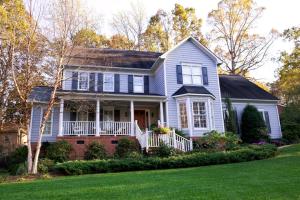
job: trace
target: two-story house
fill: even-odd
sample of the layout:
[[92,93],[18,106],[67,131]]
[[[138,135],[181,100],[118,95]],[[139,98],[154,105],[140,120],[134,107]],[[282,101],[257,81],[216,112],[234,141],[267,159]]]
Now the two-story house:
[[[149,129],[153,124],[157,124],[182,130],[188,138],[196,138],[213,129],[224,133],[224,117],[225,109],[224,98],[230,98],[237,115],[239,124],[243,108],[248,104],[255,105],[262,113],[268,128],[271,138],[281,138],[281,132],[277,105],[278,99],[241,76],[231,75],[217,75],[217,65],[221,62],[216,55],[193,38],[189,37],[164,54],[149,52],[106,49],[80,48],[75,48],[64,67],[62,87],[57,93],[57,103],[52,110],[52,114],[48,121],[42,141],[52,142],[63,139],[73,144],[73,149],[77,150],[77,156],[81,155],[85,145],[94,140],[102,142],[111,153],[120,136],[138,140],[142,147],[154,146],[161,138],[155,138]],[[35,144],[39,131],[39,127],[44,110],[50,96],[52,89],[48,87],[35,87],[30,97],[33,104],[31,119],[31,141]],[[169,144],[183,150],[191,150],[191,140],[185,139],[173,133],[167,140]]]

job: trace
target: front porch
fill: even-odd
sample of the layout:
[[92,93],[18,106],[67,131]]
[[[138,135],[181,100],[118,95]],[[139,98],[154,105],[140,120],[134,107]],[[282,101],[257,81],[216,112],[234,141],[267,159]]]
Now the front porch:
[[155,102],[129,101],[106,100],[98,98],[96,101],[88,100],[69,100],[61,99],[60,102],[59,127],[59,137],[66,136],[99,136],[103,135],[122,136],[135,136],[135,125],[138,125],[141,130],[144,131],[151,128],[151,126],[161,124],[166,124],[165,119],[165,103],[162,101]]

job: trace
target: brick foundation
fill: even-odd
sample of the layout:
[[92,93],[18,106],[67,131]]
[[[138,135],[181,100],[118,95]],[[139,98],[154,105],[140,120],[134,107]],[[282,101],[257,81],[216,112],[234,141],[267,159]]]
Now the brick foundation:
[[68,142],[72,145],[72,149],[73,149],[70,155],[70,159],[74,160],[75,159],[82,159],[84,158],[84,154],[88,145],[94,141],[96,141],[104,145],[104,146],[106,150],[109,155],[113,155],[115,151],[115,148],[117,144],[118,140],[119,140],[124,137],[134,141],[136,140],[136,138],[131,136],[102,136],[98,137],[94,136],[65,136],[61,137],[57,137],[57,141],[64,140]]

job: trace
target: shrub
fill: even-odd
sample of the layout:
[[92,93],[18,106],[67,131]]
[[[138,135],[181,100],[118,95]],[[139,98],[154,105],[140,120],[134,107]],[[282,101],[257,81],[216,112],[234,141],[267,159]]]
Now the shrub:
[[216,131],[210,131],[212,132],[205,133],[203,137],[201,137],[194,142],[194,150],[197,151],[206,151],[211,152],[218,151],[231,150],[236,149],[241,141],[237,135],[229,132],[221,133],[220,133]]
[[244,109],[241,122],[242,138],[243,142],[251,143],[255,142],[259,142],[261,140],[267,140],[268,138],[267,129],[264,121],[262,116],[255,107],[251,105],[247,105]]
[[234,133],[237,133],[237,127],[235,111],[233,110],[231,100],[228,98],[226,98],[225,101],[227,109],[227,113],[225,117],[225,125],[226,131]]
[[100,159],[104,159],[108,156],[107,155],[106,151],[103,145],[99,143],[94,141],[93,143],[92,141],[92,143],[88,145],[87,150],[85,153],[85,156],[84,156],[86,160]]
[[162,142],[161,142],[159,146],[160,147],[158,147],[154,149],[153,148],[153,153],[152,155],[160,157],[169,157],[173,155],[176,155],[176,151],[173,147],[169,147],[169,146]]
[[73,175],[93,173],[121,172],[123,171],[146,170],[163,169],[193,167],[220,164],[242,162],[263,159],[271,157],[276,154],[276,147],[272,145],[259,145],[261,146],[250,147],[252,148],[247,147],[238,150],[225,152],[207,153],[199,152],[166,158],[152,157],[144,158],[139,160],[135,159],[96,160],[90,161],[72,161],[61,163],[56,164],[55,168],[57,171],[67,175]]
[[158,128],[154,128],[153,131],[154,133],[159,134],[168,134],[170,131],[170,129],[166,127],[156,127]]
[[54,161],[46,158],[44,159],[40,159],[38,165],[38,172],[42,174],[46,174],[50,171],[51,171],[55,164]]
[[47,147],[46,152],[46,158],[47,158],[56,162],[63,162],[68,160],[69,159],[69,155],[72,149],[71,144],[70,145],[67,141],[61,140],[63,141],[60,141],[52,143]]
[[[27,155],[28,151],[27,146],[21,146],[17,148],[16,148],[14,152],[12,152],[8,157],[7,155],[6,161],[6,165],[10,174],[13,175],[21,175],[26,161],[27,159]],[[26,172],[26,167],[25,170]]]
[[139,160],[137,159],[142,159],[143,157],[143,155],[141,153],[135,151],[128,153],[126,156],[126,158],[136,159]]
[[290,143],[295,143],[300,142],[300,105],[294,104],[288,104],[284,109],[280,116],[281,120],[281,124],[283,135],[283,139],[287,140]]
[[177,129],[175,129],[175,133],[183,137],[186,137],[185,133],[181,130]]
[[117,157],[124,158],[129,154],[132,152],[139,152],[140,150],[139,146],[136,141],[129,140],[128,138],[121,138],[118,142],[118,146],[117,144],[115,154]]

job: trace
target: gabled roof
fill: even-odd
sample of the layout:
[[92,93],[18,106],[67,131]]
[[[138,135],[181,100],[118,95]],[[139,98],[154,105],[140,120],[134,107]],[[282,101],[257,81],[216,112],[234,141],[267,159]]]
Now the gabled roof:
[[188,85],[184,85],[176,91],[172,96],[174,97],[187,94],[205,95],[211,96],[215,98],[216,97],[205,88],[206,87],[200,86],[194,86]]
[[279,99],[269,93],[250,81],[243,77],[238,75],[219,75],[221,94],[222,98],[246,99],[261,100],[277,100]]
[[34,102],[48,102],[50,99],[53,88],[52,87],[42,86],[36,86],[38,87],[34,87],[31,92],[29,96],[29,101]]
[[95,67],[99,66],[124,68],[143,69],[151,69],[152,66],[161,54],[162,53],[152,52],[141,51],[125,50],[111,49],[89,48],[75,47],[72,51],[71,55],[65,59],[65,66],[84,66]]
[[208,56],[219,64],[222,63],[221,59],[217,56],[210,50],[199,42],[198,40],[191,36],[189,36],[180,42],[171,49],[166,52],[159,57],[163,59],[166,58],[168,54],[176,49],[183,44],[189,41],[196,45],[199,49],[200,49]]

